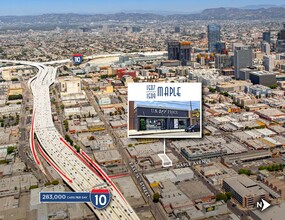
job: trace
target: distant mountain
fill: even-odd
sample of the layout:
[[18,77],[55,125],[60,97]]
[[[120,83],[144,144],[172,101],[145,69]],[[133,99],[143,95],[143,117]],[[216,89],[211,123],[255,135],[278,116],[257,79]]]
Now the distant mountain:
[[181,18],[195,20],[255,20],[276,19],[285,19],[285,8],[281,7],[253,9],[227,8],[222,7],[220,8],[215,8],[203,10],[201,13],[185,15],[171,15],[178,19]]
[[242,7],[240,8],[243,9],[257,9],[266,8],[281,7],[285,7],[283,6],[279,6],[271,4],[263,4],[259,5],[250,5]]
[[223,8],[225,7],[217,8],[207,9],[200,12],[184,14],[178,13],[169,15],[165,12],[161,12],[160,14],[154,13],[126,13],[102,14],[85,15],[81,14],[46,14],[34,16],[0,16],[0,27],[17,27],[15,24],[24,28],[30,28],[35,27],[39,28],[44,27],[52,27],[56,26],[61,27],[74,27],[91,23],[96,24],[102,21],[134,21],[173,20],[173,19],[180,20],[261,20],[272,19],[285,20],[285,7],[269,7],[272,5],[267,5],[269,8],[250,9],[234,8]]

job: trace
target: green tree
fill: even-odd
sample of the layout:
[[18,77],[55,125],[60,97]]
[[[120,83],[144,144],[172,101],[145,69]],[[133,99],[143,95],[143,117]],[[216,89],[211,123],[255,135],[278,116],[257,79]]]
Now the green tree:
[[58,185],[59,183],[59,181],[58,180],[54,180],[50,183],[53,185]]
[[231,192],[225,192],[226,197],[227,195],[227,200],[230,200],[232,196]]
[[7,148],[7,154],[10,154],[14,152],[15,148],[16,147],[10,146]]
[[20,93],[19,95],[10,95],[8,96],[8,100],[14,100],[23,99],[23,97]]
[[252,175],[252,171],[247,169],[239,169],[238,173],[240,174],[244,174],[250,176],[248,175]]
[[38,188],[38,185],[31,185],[29,189],[32,190],[30,189],[34,189]]
[[269,86],[269,88],[274,89],[275,89],[279,86],[277,84],[273,84]]
[[227,202],[228,198],[226,194],[222,193],[220,193],[216,195],[216,200],[219,201],[223,200],[223,201]]
[[67,120],[63,120],[65,121],[63,122],[66,132],[69,130],[69,125]]
[[46,181],[45,186],[48,186],[52,184],[51,182],[47,182]]
[[78,154],[79,152],[80,154],[80,150],[81,148],[77,145],[74,146]]
[[153,201],[154,203],[158,203],[160,198],[160,194],[156,192],[157,193],[154,193],[153,197]]
[[208,87],[208,88],[211,93],[215,93],[216,91],[216,89],[211,87]]
[[70,137],[70,136],[66,134],[65,136],[65,140],[69,142],[71,146],[72,144],[73,146],[73,141]]

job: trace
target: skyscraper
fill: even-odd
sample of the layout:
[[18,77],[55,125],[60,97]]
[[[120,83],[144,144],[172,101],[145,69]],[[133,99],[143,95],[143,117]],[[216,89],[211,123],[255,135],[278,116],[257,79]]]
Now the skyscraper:
[[271,42],[271,32],[269,31],[267,32],[263,32],[263,39],[262,37],[263,41],[264,41],[270,44]]
[[181,27],[177,26],[175,28],[175,33],[180,33],[180,28]]
[[180,45],[178,41],[169,41],[168,44],[168,59],[171,60],[179,60]]
[[191,43],[189,42],[185,42],[172,41],[168,42],[168,59],[171,60],[180,60],[182,65],[184,66],[187,65],[187,62],[190,61],[191,57]]
[[211,52],[215,52],[216,48],[216,44],[221,41],[221,26],[216,24],[209,24],[208,27],[208,50]]
[[261,44],[261,51],[267,55],[270,55],[270,44],[265,41],[264,40]]
[[240,69],[248,67],[252,67],[253,59],[253,55],[251,47],[247,46],[242,46],[244,47],[236,47],[235,51],[234,52],[234,57],[235,75],[235,79],[239,79],[239,73]]
[[268,56],[264,56],[263,59],[263,64],[265,68],[266,71],[272,72],[275,66],[274,63],[275,65],[275,59],[273,55],[266,55]]
[[216,42],[214,46],[215,48],[215,50],[214,51],[218,53],[222,53],[226,48],[225,42]]
[[282,53],[284,53],[285,51],[285,24],[283,24],[283,29],[278,33],[277,46],[277,52]]

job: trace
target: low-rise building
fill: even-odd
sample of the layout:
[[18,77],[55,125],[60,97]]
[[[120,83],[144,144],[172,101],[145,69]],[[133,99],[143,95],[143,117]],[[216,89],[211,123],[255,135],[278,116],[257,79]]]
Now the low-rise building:
[[217,86],[217,90],[221,92],[236,92],[245,91],[245,88],[250,86],[253,84],[247,81],[240,81],[242,80],[238,81],[234,80],[233,81],[220,83]]
[[249,93],[250,93],[256,96],[263,97],[270,96],[272,94],[272,90],[268,87],[261,85],[252,85],[254,86],[250,86],[249,89]]
[[99,163],[97,164],[106,166],[110,165],[117,165],[122,163],[122,158],[118,150],[114,149],[115,150],[99,151],[94,152],[94,154],[95,160]]
[[223,180],[223,188],[224,188],[226,192],[230,192],[231,193],[233,198],[237,200],[242,206],[248,208],[252,207],[256,205],[256,202],[258,202],[262,199],[269,199],[269,194],[263,189],[255,182],[248,177],[244,175],[230,177]]

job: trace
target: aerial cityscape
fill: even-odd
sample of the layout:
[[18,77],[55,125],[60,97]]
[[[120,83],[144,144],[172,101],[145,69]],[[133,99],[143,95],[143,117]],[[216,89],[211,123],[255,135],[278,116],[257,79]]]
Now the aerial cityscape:
[[165,0],[145,1],[81,1],[28,1],[12,0],[4,3],[0,9],[0,220],[79,220],[83,219],[114,220],[196,220],[200,219],[245,220],[284,220],[285,207],[285,4],[282,0],[220,1],[202,0],[198,2],[182,0],[174,1]]

